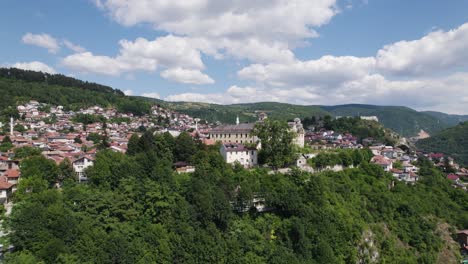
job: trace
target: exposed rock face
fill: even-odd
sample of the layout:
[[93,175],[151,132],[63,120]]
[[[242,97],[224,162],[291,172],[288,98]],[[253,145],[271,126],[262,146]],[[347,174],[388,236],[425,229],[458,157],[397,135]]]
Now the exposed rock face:
[[358,258],[356,262],[356,264],[363,264],[378,263],[379,261],[380,254],[376,245],[375,241],[375,237],[374,233],[370,230],[367,230],[363,232],[362,238],[360,243],[358,246]]

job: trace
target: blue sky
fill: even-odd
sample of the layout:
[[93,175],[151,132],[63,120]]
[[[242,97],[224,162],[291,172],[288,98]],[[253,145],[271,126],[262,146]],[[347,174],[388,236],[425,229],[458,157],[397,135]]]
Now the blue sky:
[[178,101],[201,101],[225,104],[242,102],[275,101],[302,104],[325,104],[366,103],[384,105],[405,105],[416,109],[468,114],[468,23],[468,2],[461,0],[446,1],[428,0],[420,1],[386,0],[286,0],[197,0],[173,1],[147,0],[62,0],[22,1],[5,0],[0,3],[0,29],[3,36],[0,42],[0,65],[61,73],[83,79],[109,85],[133,95],[143,95]]

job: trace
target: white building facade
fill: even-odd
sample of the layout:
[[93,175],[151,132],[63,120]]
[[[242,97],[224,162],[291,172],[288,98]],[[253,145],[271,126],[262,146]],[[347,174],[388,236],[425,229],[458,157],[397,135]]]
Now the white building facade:
[[90,157],[86,156],[85,156],[78,159],[73,162],[73,169],[77,176],[79,182],[86,181],[87,181],[87,176],[86,178],[85,170],[89,167],[94,165],[94,159]]
[[252,168],[258,164],[258,153],[256,148],[250,148],[238,143],[226,143],[221,145],[220,152],[224,159],[226,163],[233,164],[237,162],[246,168]]

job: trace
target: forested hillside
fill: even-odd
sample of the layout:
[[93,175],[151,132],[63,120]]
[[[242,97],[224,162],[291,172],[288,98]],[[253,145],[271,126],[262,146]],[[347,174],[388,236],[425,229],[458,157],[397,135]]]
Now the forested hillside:
[[79,88],[92,91],[108,93],[112,93],[120,95],[124,95],[124,93],[118,89],[114,89],[111,87],[91,82],[87,82],[70,77],[60,74],[52,74],[41,72],[26,70],[19,69],[15,68],[0,68],[0,77],[5,78],[25,81],[27,82],[46,83],[49,85],[56,85],[64,87],[72,87]]
[[66,110],[76,110],[80,108],[98,105],[105,107],[114,106],[125,112],[130,112],[141,115],[148,112],[151,104],[145,100],[125,96],[121,91],[97,84],[84,82],[68,77],[61,75],[56,75],[44,74],[39,72],[25,71],[14,69],[0,69],[0,90],[2,97],[0,101],[0,114],[2,118],[6,118],[11,115],[17,115],[16,108],[17,104],[33,100],[54,105],[60,105],[64,106]]
[[442,122],[450,126],[455,126],[461,122],[463,122],[468,121],[468,115],[462,115],[448,114],[440,112],[432,111],[425,111],[424,113],[428,114],[435,117]]
[[377,116],[382,124],[387,127],[404,136],[415,136],[422,130],[432,134],[450,126],[433,116],[420,112],[414,110],[407,107],[393,106],[356,105],[355,103],[350,105],[328,106],[321,107],[336,116]]
[[[451,247],[450,231],[441,228],[450,224],[449,230],[468,227],[468,193],[451,187],[449,182],[429,162],[421,161],[421,181],[414,186],[398,182],[392,187],[393,178],[379,167],[363,162],[360,167],[336,173],[330,172],[311,174],[295,171],[290,175],[270,174],[265,169],[247,170],[225,164],[216,147],[208,147],[193,141],[186,133],[174,139],[168,134],[154,136],[148,132],[140,138],[134,136],[131,141],[128,155],[106,151],[99,152],[94,166],[88,170],[90,184],[77,184],[63,177],[69,169],[65,166],[58,167],[51,161],[35,156],[22,160],[22,179],[15,198],[15,206],[9,220],[10,242],[16,246],[17,252],[5,256],[5,263],[144,263],[437,263],[456,263],[457,249]],[[175,174],[171,163],[181,160],[190,162],[198,168],[194,174]],[[265,200],[265,212],[259,213],[253,207],[253,198]],[[60,191],[52,187],[58,178],[65,182]],[[439,230],[444,230],[448,237],[443,239]]]
[[452,128],[447,129],[437,134],[432,137],[426,139],[420,140],[416,143],[417,147],[427,152],[438,152],[443,153],[452,157],[462,164],[468,165],[468,122],[464,122]]

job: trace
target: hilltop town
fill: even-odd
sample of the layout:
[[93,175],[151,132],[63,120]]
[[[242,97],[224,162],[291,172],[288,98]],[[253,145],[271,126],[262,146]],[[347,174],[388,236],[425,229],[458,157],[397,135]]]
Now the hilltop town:
[[[262,165],[258,163],[258,152],[261,148],[261,141],[252,133],[256,124],[263,122],[269,118],[265,112],[259,111],[258,121],[253,123],[240,123],[237,116],[235,124],[211,124],[203,120],[163,108],[155,104],[149,113],[142,116],[137,116],[130,113],[122,113],[113,108],[106,108],[95,106],[77,111],[66,111],[63,106],[48,105],[34,100],[17,106],[19,119],[11,118],[10,123],[2,125],[4,133],[0,138],[2,153],[0,157],[0,172],[3,176],[0,187],[4,204],[9,201],[9,197],[16,189],[20,175],[20,161],[14,152],[22,148],[34,148],[40,150],[42,155],[58,164],[67,159],[72,165],[78,182],[87,182],[86,169],[91,166],[99,149],[106,148],[118,153],[126,153],[129,140],[134,133],[140,135],[149,130],[155,133],[168,133],[175,138],[184,132],[206,145],[220,144],[220,153],[226,162],[232,164],[238,163],[247,168],[254,168]],[[348,167],[340,161],[317,165],[316,159],[324,153],[332,153],[349,150],[369,149],[373,155],[370,162],[381,166],[384,171],[392,174],[397,180],[412,184],[416,183],[420,178],[418,174],[419,168],[414,165],[418,157],[425,156],[444,171],[448,165],[451,171],[446,175],[453,183],[454,187],[466,190],[468,171],[456,164],[452,158],[439,153],[421,153],[408,149],[404,150],[397,146],[387,145],[372,138],[360,139],[348,132],[342,133],[312,126],[305,128],[298,117],[297,118],[288,123],[289,129],[294,135],[293,143],[297,148],[296,160],[287,167],[294,166],[308,172],[316,172],[328,169],[338,171]],[[174,167],[178,173],[193,172],[196,168],[185,162],[176,162]],[[378,123],[377,117],[361,117],[362,120]],[[282,173],[289,172],[290,168],[281,168]],[[104,139],[107,145],[102,146]]]

